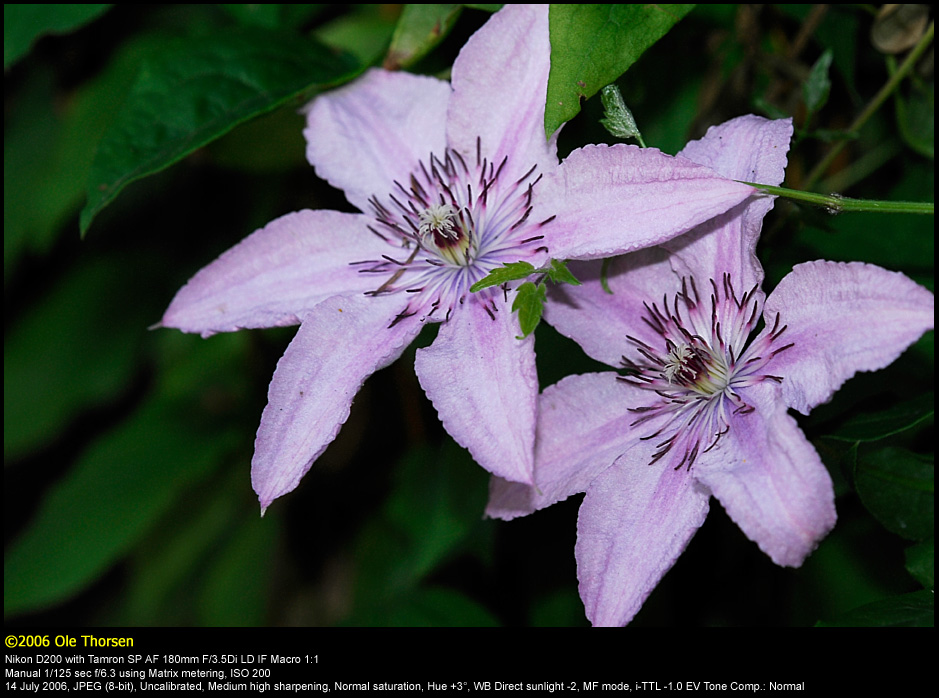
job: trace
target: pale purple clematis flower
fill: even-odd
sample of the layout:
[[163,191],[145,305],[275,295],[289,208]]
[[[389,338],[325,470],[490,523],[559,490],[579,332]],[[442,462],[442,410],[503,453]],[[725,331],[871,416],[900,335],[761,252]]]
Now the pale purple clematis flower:
[[[787,412],[789,408],[804,414],[825,401],[855,372],[883,369],[934,324],[933,295],[906,277],[868,264],[818,261],[797,265],[766,298],[761,288],[763,272],[754,252],[763,217],[773,204],[770,196],[752,199],[689,234],[661,246],[615,258],[608,270],[609,295],[602,286],[600,263],[571,264],[572,272],[585,283],[549,294],[545,318],[597,360],[622,368],[623,372],[569,376],[540,395],[534,488],[493,478],[488,514],[507,519],[529,513],[579,492],[587,492],[579,512],[576,550],[580,593],[592,624],[618,626],[628,623],[704,521],[712,494],[748,537],[779,565],[798,566],[836,523],[832,482],[816,451]],[[775,185],[782,181],[792,124],[747,116],[711,129],[702,140],[690,143],[681,154],[733,178]]]
[[470,293],[470,286],[504,263],[526,261],[539,268],[550,259],[597,258],[657,244],[735,206],[753,191],[689,160],[629,146],[592,146],[575,151],[559,166],[554,138],[544,137],[544,107],[550,55],[547,6],[512,5],[498,12],[469,40],[454,64],[451,83],[424,76],[372,69],[354,83],[316,98],[307,108],[307,154],[318,175],[342,190],[361,214],[306,209],[274,220],[202,270],[176,295],[161,325],[203,334],[300,323],[300,329],[277,366],[256,440],[251,477],[262,507],[294,488],[337,433],[363,380],[398,357],[426,323],[442,323],[433,346],[417,351],[416,374],[448,431],[487,470],[511,481],[532,482],[537,384],[533,338],[517,339],[520,331],[511,307],[515,291],[509,286]]

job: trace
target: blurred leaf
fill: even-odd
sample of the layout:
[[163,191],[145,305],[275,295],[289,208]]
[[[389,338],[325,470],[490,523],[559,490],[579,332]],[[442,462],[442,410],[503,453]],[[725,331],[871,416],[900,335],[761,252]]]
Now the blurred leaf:
[[909,547],[905,552],[906,562],[906,568],[915,579],[927,589],[934,589],[934,537]]
[[885,528],[904,538],[912,540],[922,540],[933,535],[934,507],[934,467],[932,459],[901,448],[888,447],[871,452],[859,454],[855,476],[856,489],[864,505]]
[[530,625],[534,627],[571,627],[584,626],[589,624],[585,616],[584,605],[577,592],[576,586],[572,584],[567,588],[555,591],[536,600],[532,605]]
[[282,3],[270,4],[225,4],[221,5],[228,13],[243,25],[260,27],[269,29],[286,28],[298,28],[321,12],[327,6],[320,4],[286,4]]
[[83,588],[130,550],[175,499],[217,464],[222,451],[232,447],[233,439],[217,440],[211,448],[192,448],[202,438],[192,425],[175,414],[175,409],[164,401],[154,400],[134,415],[119,429],[95,443],[66,477],[49,492],[34,520],[9,551],[4,564],[5,613],[12,614],[38,609],[62,601]]
[[160,56],[145,64],[123,108],[99,145],[88,181],[88,199],[79,223],[83,234],[93,219],[128,183],[164,169],[200,147],[226,133],[238,124],[271,110],[308,90],[340,83],[353,77],[359,69],[358,62],[345,55],[339,55],[318,43],[292,35],[255,29],[243,30],[171,43]]
[[9,329],[4,342],[4,459],[9,461],[50,443],[60,431],[83,410],[113,400],[127,389],[133,378],[148,319],[145,306],[134,307],[126,291],[134,287],[133,274],[140,274],[129,259],[101,256],[90,260],[82,259]]
[[[859,99],[855,82],[856,66],[859,60],[858,53],[858,39],[862,20],[866,25],[870,20],[854,5],[844,5],[832,4],[825,7],[821,24],[814,29],[813,38],[821,46],[833,51],[833,64],[844,78],[848,89],[855,101]],[[775,4],[775,9],[802,22],[809,22],[809,15],[824,9],[814,4],[791,4]]]
[[[51,246],[57,223],[62,214],[58,200],[59,185],[64,185],[67,191],[64,197],[66,208],[71,197],[77,202],[81,192],[81,183],[70,177],[50,184],[49,177],[57,171],[50,167],[49,154],[37,157],[36,143],[48,144],[53,153],[62,127],[51,105],[54,98],[53,76],[49,71],[38,69],[31,72],[19,91],[5,101],[4,176],[3,182],[4,190],[4,275],[5,281],[22,254],[28,250],[44,252]],[[68,167],[71,163],[63,162],[58,164]]]
[[617,5],[553,4],[550,11],[551,66],[547,91],[545,130],[549,136],[580,111],[580,98],[590,98],[606,85],[612,83],[636,61],[646,49],[667,33],[695,5],[648,5],[626,4]]
[[263,625],[267,616],[270,581],[272,570],[271,560],[279,530],[278,517],[261,517],[256,514],[250,518],[241,521],[236,529],[232,531],[223,548],[209,560],[211,565],[198,596],[199,621],[201,625],[218,626],[256,626]]
[[518,313],[518,319],[523,338],[533,333],[540,321],[543,311],[543,307],[546,294],[546,288],[543,282],[537,285],[531,282],[525,282],[518,287],[515,298],[513,301],[512,310]]
[[411,66],[432,50],[450,30],[460,14],[462,6],[458,4],[405,4],[392,37],[391,44],[383,63],[384,69],[393,70]]
[[819,622],[816,627],[934,627],[934,595],[932,591],[922,590],[898,596],[869,604],[854,610],[832,621]]
[[934,129],[935,123],[934,100],[934,85],[931,81],[928,85],[914,85],[909,96],[905,96],[897,92],[895,99],[897,119],[901,136],[906,143],[917,152],[929,158],[934,160]]
[[397,14],[389,11],[395,6],[368,4],[366,5],[353,5],[350,13],[341,16],[317,28],[314,33],[315,37],[326,45],[351,54],[364,66],[371,65],[380,60],[391,40],[396,24]]
[[5,614],[10,615],[35,610],[60,602],[84,588],[129,551],[192,486],[214,470],[242,438],[236,426],[212,430],[206,412],[214,404],[206,399],[194,386],[211,385],[213,376],[243,351],[244,342],[239,335],[229,335],[220,342],[203,342],[179,371],[183,376],[192,373],[201,379],[182,378],[188,386],[188,403],[175,398],[174,379],[159,383],[159,390],[123,423],[91,444],[72,469],[46,493],[32,522],[6,552],[4,568],[4,592]]
[[52,33],[66,33],[79,28],[95,19],[109,9],[112,4],[4,4],[4,71],[8,70],[10,66],[28,52],[33,42],[43,34]]
[[375,611],[369,618],[367,625],[385,627],[495,627],[499,625],[498,620],[484,607],[460,592],[444,588],[419,588],[402,595],[395,602]]
[[815,63],[809,73],[808,77],[802,87],[803,99],[810,114],[814,114],[823,108],[828,99],[831,87],[831,81],[829,77],[829,71],[834,53],[830,50],[826,50]]
[[848,140],[856,140],[860,135],[856,132],[834,129],[826,129],[822,128],[812,130],[806,133],[806,136],[815,138],[826,143],[831,143]]
[[[23,253],[45,254],[64,228],[67,221],[80,209],[89,172],[97,144],[111,123],[133,81],[143,57],[167,41],[163,35],[147,34],[135,38],[120,47],[99,75],[76,88],[64,99],[53,91],[52,75],[35,69],[6,103],[7,115],[4,149],[4,255],[5,278]],[[44,144],[37,150],[36,143]]]
[[929,392],[880,412],[860,414],[849,419],[834,432],[825,437],[852,442],[871,442],[880,440],[911,428],[934,415],[934,394]]
[[231,132],[206,146],[214,163],[239,171],[257,173],[287,172],[292,169],[308,167],[305,155],[306,144],[303,136],[304,118],[291,104],[237,126]]
[[[790,612],[803,617],[802,624],[810,624],[821,618],[837,618],[853,609],[905,591],[909,588],[909,576],[897,564],[897,550],[888,548],[891,543],[902,543],[885,530],[859,507],[852,510],[839,500],[839,521],[833,530],[805,562],[798,573],[806,581],[798,596],[785,602],[790,606]],[[815,597],[811,604],[815,608],[807,612],[810,597]],[[819,590],[809,596],[802,596],[811,590]]]
[[[147,538],[135,548],[126,585],[126,606],[121,609],[122,624],[138,626],[158,626],[191,624],[195,619],[193,586],[197,581],[213,548],[234,530],[241,500],[237,493],[246,486],[244,473],[234,472],[224,480],[225,486],[201,490],[199,506],[192,506],[192,501],[178,500],[173,508],[168,510]],[[188,600],[188,604],[182,603],[178,597]]]
[[394,486],[381,512],[366,525],[356,543],[357,574],[356,579],[356,622],[365,622],[367,616],[388,605],[397,605],[398,596],[414,588],[426,575],[454,552],[480,520],[480,513],[485,507],[488,478],[463,449],[448,440],[441,449],[414,448],[402,459],[396,468]]
[[[921,269],[933,271],[935,245],[934,222],[930,216],[888,215],[873,213],[853,213],[826,217],[825,222],[832,227],[830,232],[816,227],[808,227],[798,232],[796,242],[806,247],[799,252],[803,258],[822,258],[834,261],[862,261],[877,264],[892,269],[907,271]],[[907,163],[899,181],[883,199],[907,201],[933,201],[935,175],[932,163],[911,161]]]

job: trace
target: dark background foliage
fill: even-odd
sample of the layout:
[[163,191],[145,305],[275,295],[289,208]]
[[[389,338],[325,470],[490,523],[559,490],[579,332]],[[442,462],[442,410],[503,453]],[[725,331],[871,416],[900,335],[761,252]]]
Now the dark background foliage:
[[[312,96],[376,63],[445,76],[458,50],[495,6],[203,5],[5,6],[4,282],[5,290],[4,422],[5,618],[8,625],[587,625],[577,591],[573,552],[578,497],[518,521],[483,520],[488,477],[442,430],[411,368],[415,349],[367,381],[343,430],[295,492],[276,502],[262,519],[248,479],[253,440],[271,374],[294,330],[252,331],[203,339],[169,330],[148,330],[189,276],[252,231],[277,216],[302,208],[350,209],[341,194],[317,179],[305,161],[299,108]],[[673,153],[712,125],[745,113],[794,117],[797,131],[784,186],[863,198],[932,201],[934,188],[932,47],[855,132],[849,129],[922,36],[927,20],[886,26],[861,5],[707,5],[694,8],[635,58],[600,58],[579,112],[561,133],[561,155],[587,142],[614,141],[599,124],[602,113],[597,88],[616,79],[648,145]],[[853,378],[830,404],[799,420],[836,481],[839,525],[800,570],[777,568],[714,504],[707,522],[634,620],[636,626],[932,625],[933,619],[933,333],[929,333],[887,370]],[[812,259],[861,260],[900,271],[933,289],[933,217],[858,213],[836,215],[780,200],[766,221],[760,252],[771,288],[796,263]],[[543,322],[536,332],[541,384],[598,367]],[[552,37],[554,53],[570,58],[596,38],[592,30]],[[250,72],[269,87],[264,98],[249,105],[229,84]],[[615,6],[581,6],[603,27],[617,27]],[[204,83],[191,74],[195,46],[217,74]],[[845,147],[822,173],[812,171],[839,142]],[[157,158],[146,162],[127,144],[155,149]],[[895,42],[883,49],[872,44],[872,29]],[[437,330],[429,326],[416,345],[427,345]],[[615,44],[634,46],[614,30]]]

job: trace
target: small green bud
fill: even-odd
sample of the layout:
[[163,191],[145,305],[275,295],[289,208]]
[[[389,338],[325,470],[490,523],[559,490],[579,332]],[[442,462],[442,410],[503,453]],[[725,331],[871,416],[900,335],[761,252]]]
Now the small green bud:
[[601,100],[604,108],[605,118],[601,119],[601,123],[613,136],[626,140],[634,137],[641,146],[646,147],[632,113],[626,105],[617,86],[611,84],[603,88],[601,92]]

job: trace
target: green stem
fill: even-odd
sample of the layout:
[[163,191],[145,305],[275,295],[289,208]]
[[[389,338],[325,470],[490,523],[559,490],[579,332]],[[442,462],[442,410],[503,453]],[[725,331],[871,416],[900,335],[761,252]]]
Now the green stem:
[[[934,22],[931,22],[923,36],[904,61],[900,67],[890,78],[862,112],[846,130],[850,132],[857,132],[877,110],[896,88],[904,77],[912,70],[916,63],[932,42],[934,35]],[[846,141],[842,141],[835,145],[825,158],[814,168],[807,178],[805,186],[809,189],[813,188],[817,182],[846,145]]]
[[807,203],[826,208],[832,215],[848,211],[854,212],[858,211],[892,213],[905,213],[934,215],[934,203],[923,202],[884,201],[878,200],[856,199],[835,195],[826,195],[747,182],[741,182],[769,194]]

